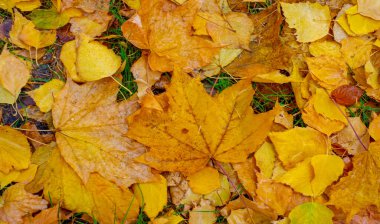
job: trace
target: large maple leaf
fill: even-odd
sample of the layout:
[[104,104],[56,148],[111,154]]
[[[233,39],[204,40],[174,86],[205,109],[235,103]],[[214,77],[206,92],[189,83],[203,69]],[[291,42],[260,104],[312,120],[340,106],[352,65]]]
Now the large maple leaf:
[[[150,151],[137,159],[159,170],[168,171],[181,171],[188,174],[202,169],[211,158],[221,162],[244,162],[248,155],[256,150],[266,137],[270,129],[275,115],[278,108],[269,112],[255,115],[250,105],[254,92],[249,81],[241,81],[215,97],[208,95],[199,79],[193,79],[183,73],[175,72],[165,95],[156,99],[164,105],[162,111],[143,108],[129,118],[130,128],[127,135],[145,145],[150,147]],[[168,102],[163,102],[162,98],[166,98]]]
[[118,103],[116,101],[116,95],[118,91],[118,84],[110,78],[106,78],[99,81],[78,85],[69,79],[62,91],[56,96],[52,111],[54,125],[57,130],[56,134],[57,144],[65,161],[75,170],[85,183],[86,183],[91,173],[97,172],[107,179],[114,182],[120,186],[127,187],[136,182],[145,182],[150,180],[154,177],[150,172],[149,167],[133,161],[134,158],[139,156],[146,151],[145,147],[129,138],[125,137],[128,127],[124,118],[133,112],[138,108],[138,104],[136,100],[125,101]]

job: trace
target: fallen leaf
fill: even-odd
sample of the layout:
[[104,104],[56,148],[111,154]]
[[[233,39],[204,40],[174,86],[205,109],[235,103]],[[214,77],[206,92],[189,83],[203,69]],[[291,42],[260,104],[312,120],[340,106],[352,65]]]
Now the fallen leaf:
[[279,158],[285,167],[288,168],[292,167],[308,158],[321,154],[328,154],[331,150],[330,142],[327,136],[320,132],[316,130],[309,127],[306,128],[296,127],[295,128],[281,132],[271,132],[269,136],[273,144]]
[[[179,171],[189,174],[196,172],[205,167],[208,161],[212,158],[221,162],[244,162],[249,154],[255,151],[264,140],[277,113],[278,108],[263,114],[254,114],[250,104],[253,93],[249,82],[241,82],[227,89],[215,97],[209,96],[198,79],[193,79],[185,74],[176,71],[168,88],[165,96],[168,100],[169,108],[163,112],[140,109],[134,116],[129,117],[129,126],[128,136],[150,147],[150,151],[139,157],[138,161],[148,164],[158,170]],[[202,110],[205,106],[209,110]]]
[[289,215],[290,221],[291,224],[304,224],[302,223],[315,224],[324,223],[329,224],[333,224],[333,223],[332,219],[334,215],[332,211],[330,209],[323,205],[315,202],[309,202],[298,206],[291,211]]
[[372,45],[370,41],[361,39],[362,38],[354,37],[349,37],[343,40],[342,41],[342,46],[341,51],[344,58],[347,64],[353,69],[363,66],[370,58],[371,51],[372,49]]
[[141,4],[140,0],[123,0],[123,2],[125,2],[131,9],[138,10],[140,8]]
[[116,183],[117,185],[127,187],[134,183],[150,181],[154,179],[149,167],[132,160],[146,151],[145,147],[134,141],[124,136],[128,129],[125,118],[127,116],[138,108],[137,102],[133,100],[116,103],[116,96],[118,92],[118,85],[111,77],[94,82],[89,82],[82,85],[75,84],[70,78],[67,82],[65,86],[55,97],[52,112],[54,126],[57,130],[56,134],[57,144],[62,155],[65,160],[77,173],[86,184],[91,173],[97,172],[105,178]]
[[[255,194],[256,186],[256,180],[254,166],[254,162],[252,158],[248,158],[245,162],[233,164],[233,168],[236,172],[241,183],[245,189],[249,194],[252,198]],[[260,147],[259,150],[261,149]],[[256,155],[257,151],[255,154]]]
[[22,60],[9,52],[5,46],[0,56],[0,90],[0,103],[4,103],[11,104],[15,103],[21,90],[21,88],[25,86],[30,77],[30,70],[25,61]]
[[365,209],[371,205],[380,206],[379,195],[380,163],[379,158],[380,150],[380,146],[379,142],[374,142],[370,144],[368,151],[365,151],[356,155],[353,160],[353,170],[346,176],[341,178],[339,182],[332,187],[329,193],[329,198],[328,205],[333,205],[343,211],[347,214],[346,223],[350,222],[354,215],[358,213],[360,210]]
[[68,42],[63,45],[60,57],[65,67],[68,74],[73,80],[78,82],[91,81],[95,81],[112,75],[118,70],[121,65],[121,58],[117,55],[110,49],[100,43],[101,42],[93,41],[89,37],[85,36],[81,36],[80,40],[77,40],[79,45],[77,47],[75,41]]
[[264,142],[264,144],[256,151],[254,155],[256,162],[257,166],[260,170],[260,173],[266,178],[271,178],[273,171],[274,167],[274,163],[276,159],[275,156],[274,146],[270,143],[266,142]]
[[131,67],[131,71],[134,77],[138,87],[138,92],[137,94],[140,99],[144,96],[151,87],[159,80],[161,76],[161,72],[153,71],[150,68],[148,63],[148,59],[147,55],[143,54]]
[[344,164],[343,160],[339,157],[334,155],[316,155],[300,163],[294,168],[291,169],[281,176],[275,179],[278,182],[289,185],[296,191],[301,193],[306,196],[311,196],[315,197],[320,195],[324,192],[326,188],[339,178],[343,172]]
[[379,29],[380,27],[380,21],[378,21],[362,15],[358,13],[358,6],[356,5],[346,10],[347,20],[350,30],[357,35],[363,35],[371,33]]
[[325,41],[318,41],[310,43],[309,48],[309,53],[315,57],[324,56],[329,56],[338,58],[341,57],[340,46],[338,43],[332,41],[328,41],[324,40]]
[[163,216],[161,216],[152,220],[152,224],[178,224],[185,220],[180,216],[182,215],[177,214],[172,210],[171,210],[168,212]]
[[370,17],[376,20],[380,20],[380,14],[379,10],[377,10],[380,6],[380,5],[379,1],[373,0],[358,0],[358,12],[363,15],[366,16]]
[[377,116],[376,118],[372,120],[369,126],[369,127],[368,131],[371,136],[375,141],[379,141],[380,139],[380,131],[379,133],[380,127],[380,116]]
[[[60,221],[59,217],[61,217],[61,211],[58,205],[55,205],[54,207],[43,210],[35,216],[33,217],[24,217],[24,224],[55,224]],[[69,218],[67,217],[62,217],[63,218]]]
[[0,8],[7,10],[7,11],[12,12],[12,10],[15,6],[16,7],[22,11],[31,11],[41,6],[41,4],[40,0],[0,0]]
[[219,177],[220,187],[212,192],[203,196],[203,198],[209,200],[213,206],[224,206],[230,199],[230,183],[226,175],[219,175]]
[[154,182],[134,184],[133,187],[134,194],[143,210],[150,219],[152,219],[157,216],[159,212],[163,210],[167,203],[167,183],[166,179],[161,175],[158,182]]
[[17,184],[10,187],[5,190],[0,198],[1,203],[0,210],[0,221],[7,223],[13,223],[17,224],[19,223],[23,223],[22,217],[29,214],[42,210],[46,208],[48,203],[46,200],[40,198],[39,196],[31,194],[25,191],[23,184]]
[[8,126],[0,126],[0,155],[1,153],[0,160],[1,160],[0,165],[0,171],[6,174],[13,170],[20,170],[27,169],[30,163],[31,153],[30,147],[26,137],[21,133],[19,131],[15,130]]
[[219,188],[221,185],[219,178],[219,172],[215,169],[211,167],[206,167],[201,170],[188,176],[187,178],[189,182],[189,185],[192,191],[197,194],[207,194]]
[[302,3],[289,3],[281,2],[281,7],[287,22],[290,28],[296,28],[297,41],[302,42],[312,42],[322,38],[328,34],[330,24],[331,20],[330,11],[328,6],[323,6],[318,3]]
[[33,164],[30,164],[28,168],[23,170],[13,170],[6,174],[0,171],[0,189],[2,189],[12,182],[26,184],[31,181],[34,177],[36,173],[37,169],[37,165]]
[[34,99],[32,100],[34,100],[41,111],[42,112],[49,112],[52,108],[54,101],[53,95],[58,92],[64,87],[65,83],[63,81],[56,79],[54,79],[44,84],[38,88],[27,93]]
[[211,224],[215,223],[216,219],[215,207],[211,206],[208,201],[204,200],[202,200],[199,206],[197,206],[190,212],[189,217],[189,224]]
[[83,14],[80,10],[73,8],[67,10],[63,12],[62,13],[58,12],[56,8],[53,7],[49,9],[37,9],[32,11],[29,15],[29,17],[34,24],[35,24],[36,28],[43,29],[57,29],[64,26],[65,25],[69,22],[71,17],[75,17],[80,16]]
[[331,98],[339,104],[342,105],[346,106],[350,106],[358,102],[358,101],[363,94],[365,92],[359,88],[355,86],[349,85],[342,85],[335,89],[331,92]]

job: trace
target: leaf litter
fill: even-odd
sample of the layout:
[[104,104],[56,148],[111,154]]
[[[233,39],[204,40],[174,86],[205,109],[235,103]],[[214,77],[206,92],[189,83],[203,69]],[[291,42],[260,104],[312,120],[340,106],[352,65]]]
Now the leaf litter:
[[380,19],[377,0],[275,1],[208,0],[105,0],[56,0],[52,1],[28,0],[0,0],[0,122],[0,223],[153,223],[166,224],[189,223],[380,223],[379,181],[380,99]]

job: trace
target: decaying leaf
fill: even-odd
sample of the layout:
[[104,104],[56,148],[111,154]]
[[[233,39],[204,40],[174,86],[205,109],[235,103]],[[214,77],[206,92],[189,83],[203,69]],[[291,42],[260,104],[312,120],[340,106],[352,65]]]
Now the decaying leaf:
[[358,101],[363,94],[363,90],[355,86],[347,85],[342,85],[344,86],[340,86],[332,91],[331,94],[332,99],[334,99],[338,104],[346,106],[350,106],[358,102]]
[[300,2],[302,3],[288,3],[282,2],[281,5],[286,21],[289,25],[290,28],[295,28],[297,36],[297,41],[302,42],[311,42],[320,39],[328,34],[330,24],[331,20],[330,11],[328,6],[323,6],[318,3]]
[[30,70],[25,61],[22,60],[9,52],[5,46],[0,56],[0,103],[4,103],[11,104],[15,103],[21,90],[21,88],[25,86],[30,77]]
[[380,187],[379,183],[380,175],[379,177],[380,163],[379,159],[380,151],[380,146],[379,142],[374,142],[370,144],[369,149],[356,155],[353,160],[353,170],[347,174],[349,175],[341,178],[339,182],[333,186],[329,194],[330,199],[328,203],[329,205],[333,205],[347,213],[346,222],[349,222],[355,214],[357,214],[360,210],[365,209],[371,205],[380,206],[379,195],[379,191]]
[[64,88],[55,97],[52,112],[54,126],[58,130],[56,133],[57,145],[65,161],[75,170],[86,184],[91,173],[97,172],[105,178],[121,186],[127,187],[136,182],[144,182],[152,180],[153,176],[147,166],[133,161],[133,159],[145,152],[145,147],[124,136],[128,129],[125,118],[127,116],[138,108],[136,100],[132,100],[116,103],[116,95],[118,91],[118,85],[111,77],[94,82],[89,82],[82,85],[75,84],[72,80],[68,80]]
[[333,218],[333,213],[330,209],[323,205],[315,202],[310,202],[298,206],[291,211],[289,215],[290,221],[291,224],[302,224],[306,223],[311,224],[318,224],[322,223],[331,224],[333,223],[332,216]]
[[39,88],[29,92],[28,93],[33,99],[34,100],[41,111],[42,112],[49,112],[52,108],[52,104],[53,106],[54,99],[53,95],[58,92],[64,87],[65,83],[62,81],[57,79],[53,79],[39,87]]
[[133,187],[134,194],[147,216],[152,219],[157,216],[159,212],[163,210],[165,205],[167,204],[167,183],[166,179],[161,175],[158,182],[143,183],[139,184],[134,184]]
[[41,196],[34,195],[25,191],[23,184],[17,184],[10,187],[5,190],[0,198],[1,203],[0,204],[0,222],[20,224],[23,223],[22,217],[44,209],[47,207],[48,202],[40,197]]
[[[165,96],[168,100],[169,106],[165,111],[153,111],[143,108],[129,118],[130,128],[128,132],[128,136],[150,147],[149,151],[137,159],[159,170],[180,171],[189,174],[201,170],[211,158],[223,162],[244,162],[249,154],[255,151],[264,140],[276,115],[278,108],[263,114],[253,114],[252,108],[249,106],[253,92],[249,82],[241,82],[227,89],[215,97],[209,96],[198,79],[192,79],[187,75],[177,71],[174,74]],[[209,109],[204,110],[205,106]]]
[[216,220],[215,207],[211,206],[207,200],[202,200],[200,204],[200,206],[195,207],[190,213],[189,224],[210,224],[215,223]]

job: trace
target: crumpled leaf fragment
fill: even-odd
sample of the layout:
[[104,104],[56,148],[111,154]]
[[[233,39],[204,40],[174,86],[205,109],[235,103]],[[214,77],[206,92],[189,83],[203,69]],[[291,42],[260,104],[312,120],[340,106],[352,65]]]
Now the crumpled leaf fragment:
[[286,168],[294,167],[296,165],[306,159],[320,154],[328,154],[331,150],[330,141],[326,135],[316,130],[309,127],[303,128],[299,127],[295,127],[295,128],[281,132],[272,132],[268,134],[272,142],[277,153],[278,157]]
[[146,182],[154,179],[149,167],[132,160],[146,151],[145,147],[134,141],[124,136],[128,129],[125,118],[127,116],[138,108],[136,100],[123,101],[119,103],[116,102],[116,96],[118,92],[118,84],[111,77],[94,82],[89,82],[82,85],[79,85],[68,79],[65,86],[55,97],[52,112],[54,126],[57,130],[56,135],[57,144],[62,156],[65,160],[78,174],[86,184],[91,173],[96,172],[108,180],[115,182],[117,185],[127,187],[136,182]]
[[355,155],[361,152],[366,150],[368,148],[370,141],[370,136],[366,126],[362,122],[360,117],[349,117],[348,119],[351,125],[346,126],[346,127],[331,138],[332,142],[333,143],[337,144],[347,150],[350,155]]
[[78,175],[64,159],[61,155],[59,150],[56,147],[51,153],[44,167],[40,171],[40,175],[36,176],[35,183],[42,183],[44,196],[55,204],[61,203],[61,207],[77,212],[85,212],[93,216],[102,223],[121,223],[121,220],[131,221],[135,220],[138,214],[139,210],[138,202],[130,191],[119,187],[114,183],[107,180],[97,173],[90,174],[88,180],[85,184]]
[[200,68],[210,63],[217,53],[218,55],[220,46],[207,39],[192,34],[191,28],[193,19],[202,6],[202,2],[195,0],[190,0],[181,5],[177,5],[169,1],[159,0],[141,0],[142,7],[138,10],[136,15],[131,18],[124,23],[121,28],[126,39],[134,45],[143,49],[149,49],[151,52],[148,57],[149,64],[152,70],[163,72],[173,71],[175,65],[181,68],[186,72],[190,72],[195,69]]
[[[63,45],[60,57],[66,69],[67,73],[73,80],[78,82],[93,81],[101,79],[112,75],[118,70],[121,65],[121,58],[117,55],[110,49],[105,46],[99,42],[91,40],[91,38],[87,36],[81,36],[80,40],[75,41],[75,40],[68,42]],[[76,42],[78,45],[77,47]]]
[[40,198],[39,196],[26,192],[23,184],[17,184],[12,186],[11,186],[5,190],[0,198],[0,222],[20,224],[23,223],[22,217],[26,215],[31,214],[37,211],[42,210],[46,208],[48,203],[46,200]]
[[277,178],[276,177],[276,181],[286,184],[290,186],[296,191],[301,193],[306,196],[311,196],[315,197],[321,195],[329,185],[336,181],[343,172],[344,164],[343,160],[339,157],[334,155],[316,155],[311,158],[304,161],[298,164],[295,168],[291,169],[281,176]]
[[368,151],[365,151],[358,154],[353,158],[353,170],[349,172],[347,176],[341,178],[339,182],[332,187],[328,194],[330,199],[327,205],[333,205],[347,214],[346,222],[350,222],[354,215],[358,213],[360,210],[365,209],[372,205],[379,207],[380,206],[379,193],[380,186],[379,182],[380,178],[380,162],[379,158],[380,152],[380,142],[374,142],[370,144]]
[[342,44],[341,51],[344,58],[347,64],[353,69],[363,66],[370,58],[372,48],[372,44],[369,40],[365,40],[358,37],[349,37],[341,41]]
[[28,168],[30,163],[31,153],[30,147],[26,137],[21,133],[19,131],[15,130],[8,126],[0,126],[0,172],[6,174],[13,170],[22,170]]
[[333,133],[337,132],[341,130],[348,124],[345,115],[345,107],[334,103],[324,89],[317,88],[315,93],[309,100],[303,109],[302,113],[302,117],[305,123],[310,126],[323,133],[329,136]]
[[278,111],[278,107],[271,111],[259,114],[254,114],[250,104],[253,91],[249,82],[243,81],[225,90],[215,97],[211,97],[205,90],[199,79],[192,79],[186,74],[176,71],[165,95],[170,106],[162,112],[142,108],[129,118],[130,127],[127,135],[151,148],[137,160],[159,170],[174,171],[179,171],[189,174],[196,172],[205,167],[210,158],[223,162],[230,162],[235,163],[245,161],[248,155],[255,150],[263,142]]
[[161,72],[153,71],[150,68],[148,63],[148,59],[147,55],[143,54],[132,66],[131,68],[131,72],[132,72],[138,87],[138,91],[137,94],[140,99],[141,99],[154,84],[156,82],[160,79],[161,75]]
[[331,20],[330,11],[328,6],[323,6],[318,3],[303,2],[299,3],[289,3],[281,2],[281,6],[287,23],[288,23],[290,28],[296,28],[297,41],[302,42],[312,42],[322,38],[328,34],[330,24]]
[[219,177],[219,172],[215,169],[211,167],[206,167],[201,170],[188,176],[187,178],[189,182],[189,185],[192,191],[197,194],[207,194],[219,188],[221,185]]
[[57,93],[58,92],[64,87],[65,83],[63,81],[56,79],[54,79],[44,84],[38,88],[29,92],[28,91],[28,95],[32,97],[36,104],[42,112],[48,112],[52,109],[53,101],[54,101],[53,94]]
[[293,224],[302,224],[306,223],[311,224],[318,224],[323,223],[330,224],[334,223],[332,219],[334,215],[332,211],[330,209],[323,205],[319,203],[315,202],[309,202],[298,206],[292,210],[289,214],[290,223]]
[[148,217],[152,219],[157,216],[160,211],[162,211],[167,203],[167,182],[164,177],[160,175],[159,177],[159,181],[155,182],[142,183],[134,184],[133,187],[134,194],[138,201],[141,207],[144,211]]
[[21,59],[10,53],[5,46],[0,56],[0,103],[4,103],[11,104],[15,103],[21,90],[21,88],[25,86],[30,77],[30,69],[27,65],[26,62]]
[[368,131],[370,135],[375,141],[379,141],[380,139],[380,116],[378,116],[372,120],[369,126],[369,127]]
[[366,16],[370,17],[376,20],[380,20],[380,13],[378,9],[380,8],[380,2],[376,0],[358,0],[358,12],[363,15]]
[[56,30],[45,30],[41,31],[36,29],[34,23],[30,21],[23,17],[21,13],[16,10],[14,14],[15,15],[14,19],[14,23],[11,30],[9,34],[10,36],[10,41],[17,46],[28,50],[32,47],[37,48],[41,48],[52,45],[56,40]]

